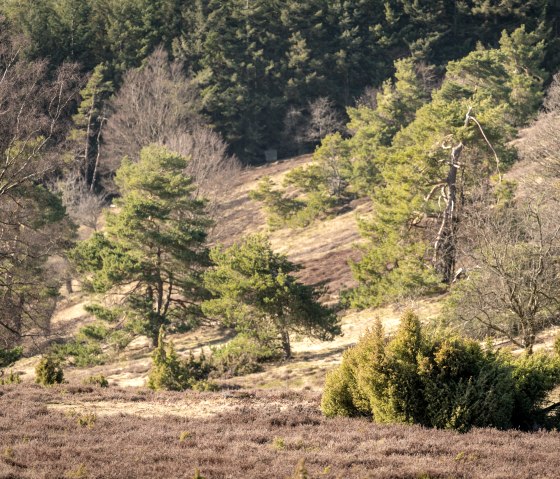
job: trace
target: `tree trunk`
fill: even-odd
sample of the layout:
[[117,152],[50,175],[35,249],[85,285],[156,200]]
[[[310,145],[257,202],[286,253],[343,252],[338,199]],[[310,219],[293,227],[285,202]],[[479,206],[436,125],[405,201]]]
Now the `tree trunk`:
[[68,276],[65,281],[66,289],[68,294],[69,294],[73,293],[72,278],[73,277]]
[[[433,263],[436,270],[442,277],[442,281],[450,285],[454,278],[454,275],[457,251],[456,240],[458,225],[457,202],[457,176],[459,168],[459,162],[464,146],[461,141],[457,145],[451,148],[451,155],[449,169],[445,184],[444,192],[443,196],[446,204],[441,224],[436,239],[434,246]],[[471,119],[471,109],[470,107],[465,117],[464,127],[466,127]]]
[[456,236],[458,224],[458,217],[456,213],[457,203],[457,183],[458,162],[463,149],[463,143],[459,143],[458,145],[452,148],[450,167],[446,181],[446,207],[444,211],[442,222],[440,226],[434,247],[434,253],[433,262],[437,272],[440,274],[445,283],[450,284],[454,277],[456,257]]
[[94,191],[98,173],[100,159],[101,149],[101,137],[103,125],[105,121],[105,117],[100,120],[99,128],[97,134],[97,138],[96,142],[97,146],[96,161],[95,159],[94,167],[91,180],[90,191]]
[[282,348],[284,352],[285,358],[286,359],[290,359],[292,355],[291,352],[291,347],[289,333],[285,330],[284,329],[281,333],[281,338]]

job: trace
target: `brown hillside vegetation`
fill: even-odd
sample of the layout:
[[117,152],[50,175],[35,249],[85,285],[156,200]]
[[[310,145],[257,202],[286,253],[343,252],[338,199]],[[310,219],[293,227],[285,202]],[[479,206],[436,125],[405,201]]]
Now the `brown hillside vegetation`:
[[238,177],[216,214],[216,227],[211,240],[228,245],[239,239],[246,234],[261,231],[269,233],[272,246],[277,251],[285,254],[293,261],[300,263],[305,267],[300,276],[304,281],[312,284],[324,281],[335,297],[341,288],[347,288],[354,285],[348,262],[351,258],[357,259],[357,253],[353,245],[360,240],[356,219],[358,215],[368,211],[367,201],[354,201],[345,213],[322,221],[318,221],[304,229],[282,229],[269,232],[266,224],[266,218],[261,209],[261,205],[249,198],[249,192],[255,188],[262,177],[269,176],[276,184],[281,185],[283,177],[292,169],[306,164],[312,161],[312,155],[306,155],[294,159],[281,161],[255,168],[248,168]]
[[[319,396],[314,393],[277,392],[223,393],[154,393],[133,388],[100,390],[90,387],[66,385],[47,389],[19,385],[0,388],[0,478],[89,478],[192,478],[197,467],[205,478],[283,478],[292,476],[300,460],[304,459],[310,478],[485,478],[556,478],[560,469],[560,434],[556,432],[521,433],[482,429],[463,434],[447,431],[429,430],[414,426],[376,425],[366,420],[322,418],[318,408]],[[225,404],[220,412],[203,410],[208,401]],[[65,404],[81,404],[81,408],[68,409]],[[96,408],[100,404],[110,405],[105,408]]]

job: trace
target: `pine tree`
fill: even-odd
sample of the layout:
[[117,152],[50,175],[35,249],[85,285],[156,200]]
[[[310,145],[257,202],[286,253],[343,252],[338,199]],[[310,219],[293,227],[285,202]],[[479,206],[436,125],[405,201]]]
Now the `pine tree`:
[[238,332],[248,334],[265,343],[279,343],[286,357],[291,358],[290,334],[297,333],[307,336],[328,340],[341,333],[337,317],[333,310],[320,304],[319,299],[325,291],[321,288],[316,288],[300,283],[292,274],[301,268],[290,261],[284,256],[273,252],[267,239],[259,235],[253,235],[227,249],[217,248],[211,251],[211,258],[216,266],[205,274],[204,285],[215,297],[204,302],[202,308],[206,315],[210,317],[219,318],[223,325],[234,329]]
[[244,161],[254,161],[260,158],[264,150],[275,145],[275,132],[281,131],[283,116],[281,97],[282,59],[285,49],[285,41],[280,20],[280,4],[274,1],[256,0],[247,3],[243,0],[216,1],[211,0],[207,26],[209,31],[204,44],[205,53],[201,61],[203,69],[197,76],[204,87],[203,96],[209,112],[235,153]]
[[[352,267],[361,284],[351,297],[355,305],[372,305],[400,295],[427,293],[437,287],[438,281],[451,282],[454,274],[461,203],[457,199],[468,202],[472,191],[484,184],[491,190],[492,181],[499,180],[502,170],[513,161],[514,155],[507,143],[515,136],[515,127],[528,120],[528,112],[515,106],[511,96],[528,96],[530,103],[535,103],[535,85],[527,84],[518,91],[514,91],[514,71],[509,66],[518,48],[511,48],[506,40],[502,49],[476,50],[462,60],[448,63],[446,78],[440,89],[434,93],[432,101],[419,109],[413,122],[396,134],[390,147],[376,149],[375,163],[380,175],[380,187],[375,188],[372,197],[374,203],[372,219],[361,224],[363,233],[372,243],[365,248],[363,259]],[[530,76],[543,45],[533,41],[534,56],[521,55],[520,69]],[[520,31],[507,38],[526,38]],[[459,166],[461,170],[461,183],[456,179]],[[455,209],[450,216],[449,204]]]
[[118,212],[107,214],[106,235],[98,234],[79,244],[71,256],[81,272],[87,274],[94,289],[101,291],[108,291],[115,286],[129,285],[125,296],[132,318],[132,325],[138,333],[146,334],[157,345],[158,333],[162,325],[173,324],[177,326],[196,324],[200,317],[198,302],[203,295],[200,275],[208,263],[207,252],[204,245],[207,229],[210,223],[205,213],[205,202],[194,198],[192,180],[183,173],[187,163],[186,159],[160,146],[150,146],[142,150],[139,163],[135,163],[125,160],[116,175],[116,183],[123,197],[116,201]]

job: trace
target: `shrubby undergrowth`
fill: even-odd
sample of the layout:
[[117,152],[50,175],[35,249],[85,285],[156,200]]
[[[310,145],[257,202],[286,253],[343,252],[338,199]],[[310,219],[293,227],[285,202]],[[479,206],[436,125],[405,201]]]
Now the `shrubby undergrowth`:
[[9,366],[21,358],[23,354],[23,347],[17,347],[10,349],[0,349],[0,368],[3,368]]
[[255,339],[241,333],[220,348],[214,348],[212,351],[211,361],[213,369],[212,376],[221,377],[228,377],[239,376],[256,372],[262,370],[262,363],[275,359],[279,359],[280,355],[278,350],[267,346],[260,343]]
[[212,367],[203,352],[196,359],[192,353],[186,360],[181,360],[177,354],[172,342],[167,344],[164,339],[164,330],[162,326],[160,330],[158,341],[158,346],[154,351],[152,356],[153,362],[149,375],[147,385],[150,389],[157,390],[167,390],[180,391],[188,389],[205,390],[211,390],[215,388],[212,384],[207,381],[209,375],[212,369]]
[[35,382],[44,386],[62,383],[64,378],[63,370],[58,359],[52,356],[44,356],[37,365],[35,371],[36,375]]
[[466,339],[430,337],[423,332],[418,317],[409,311],[402,316],[400,329],[394,338],[386,345],[380,321],[355,347],[345,352],[341,366],[328,375],[322,400],[322,412],[328,416],[370,416],[375,422],[386,423],[400,422],[420,424],[427,427],[446,428],[466,431],[473,427],[487,427],[532,429],[538,427],[557,427],[555,419],[547,415],[546,400],[548,395],[560,382],[560,359],[543,354],[516,356],[483,348],[477,343]]

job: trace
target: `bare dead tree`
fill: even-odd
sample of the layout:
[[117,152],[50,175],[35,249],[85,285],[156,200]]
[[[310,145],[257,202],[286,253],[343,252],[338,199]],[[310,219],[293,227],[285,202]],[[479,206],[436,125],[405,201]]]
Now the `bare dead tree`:
[[520,140],[516,141],[516,146],[522,158],[528,161],[536,163],[541,166],[540,173],[556,178],[560,177],[560,136],[558,133],[560,130],[560,74],[557,74],[549,88],[547,94],[544,104],[544,108],[530,127],[523,131]]
[[[459,191],[458,178],[459,170],[464,167],[461,163],[461,157],[465,146],[461,140],[456,145],[451,145],[444,141],[442,147],[451,151],[448,173],[446,179],[433,187],[426,197],[427,202],[439,189],[441,193],[440,199],[445,203],[445,207],[441,219],[434,244],[432,262],[436,270],[441,276],[445,283],[450,284],[455,276],[455,271],[457,255],[457,235],[460,217],[460,207],[459,200],[463,195],[463,191]],[[495,157],[496,168],[499,177],[501,180],[499,157],[487,137],[481,125],[473,114],[470,107],[465,115],[464,128],[473,122],[479,130],[481,135]]]
[[306,133],[306,138],[310,141],[315,142],[319,141],[326,136],[335,132],[343,130],[344,124],[332,101],[329,98],[321,97],[309,103],[309,110],[310,118]]
[[553,324],[558,324],[560,317],[560,301],[557,293],[560,276],[560,230],[557,201],[551,204],[534,201],[515,207],[501,207],[472,210],[464,220],[470,235],[462,253],[468,257],[473,265],[467,279],[459,282],[452,296],[450,317],[454,323],[479,338],[486,336],[502,336],[531,354],[538,332]]
[[368,108],[372,110],[376,109],[378,105],[378,97],[380,89],[376,87],[369,86],[364,89],[361,95],[357,98],[356,103],[356,107],[363,107]]
[[101,168],[105,177],[110,177],[119,166],[123,157],[127,156],[134,160],[143,147],[155,143],[162,144],[188,158],[189,162],[185,173],[192,176],[198,189],[196,193],[210,200],[210,209],[214,210],[219,199],[229,192],[229,185],[237,176],[241,166],[237,159],[228,154],[227,145],[217,133],[207,126],[201,112],[200,95],[194,83],[183,75],[180,62],[170,62],[164,50],[160,48],[152,54],[143,68],[131,71],[125,77],[122,88],[110,105],[112,112],[108,119],[104,134],[105,148],[105,156],[102,160]]
[[288,145],[295,145],[295,153],[300,154],[307,140],[305,126],[306,119],[301,109],[291,106],[285,114],[282,135],[284,142]]
[[60,195],[67,212],[71,219],[78,225],[83,225],[94,230],[97,230],[97,222],[102,211],[106,204],[106,196],[102,193],[97,193],[91,189],[84,177],[78,171],[74,170],[66,173],[64,177],[56,179],[52,184],[52,189]]
[[208,211],[211,217],[215,213],[217,206],[231,191],[231,187],[241,170],[241,165],[237,158],[229,155],[227,151],[227,145],[217,133],[205,126],[196,126],[189,132],[178,132],[175,136],[171,136],[166,146],[189,159],[185,173],[192,177],[196,186],[196,195],[207,199],[209,203]]
[[168,144],[169,140],[180,132],[187,132],[204,123],[201,113],[201,102],[199,93],[194,83],[183,75],[181,62],[169,62],[167,54],[162,48],[158,48],[148,59],[142,68],[131,70],[125,75],[121,89],[110,103],[108,118],[103,136],[105,144],[100,170],[106,175],[117,170],[125,155],[134,160],[144,146],[154,143]]

